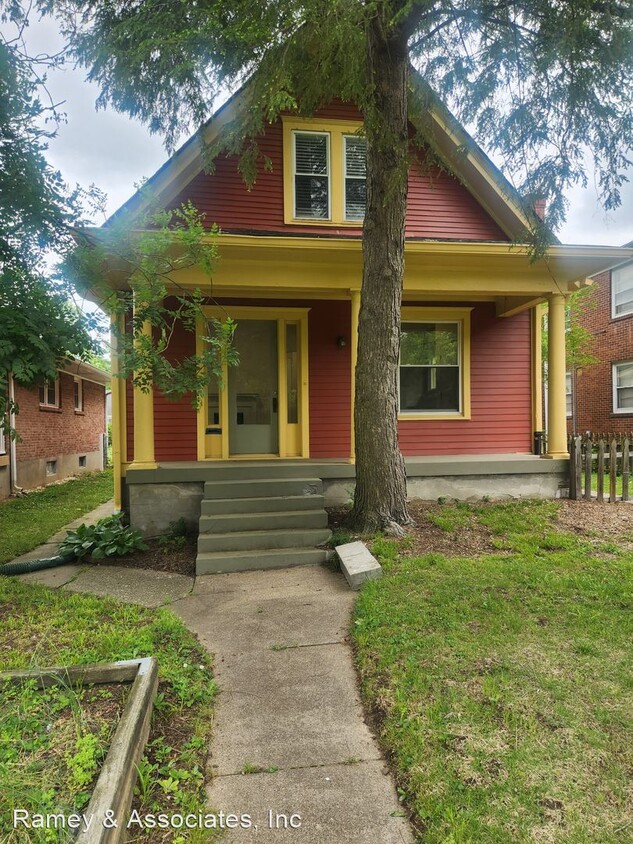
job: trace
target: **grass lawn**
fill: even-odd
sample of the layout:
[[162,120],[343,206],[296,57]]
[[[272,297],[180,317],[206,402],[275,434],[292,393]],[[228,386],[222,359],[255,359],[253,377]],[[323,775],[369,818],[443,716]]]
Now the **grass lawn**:
[[[153,655],[159,662],[160,684],[145,758],[141,763],[134,807],[141,812],[196,813],[206,811],[203,775],[212,722],[212,704],[216,690],[206,652],[176,616],[168,610],[149,610],[136,606],[24,584],[14,579],[0,577],[0,665],[6,669],[130,659]],[[121,686],[94,686],[83,692],[64,687],[38,692],[31,683],[18,688],[0,685],[0,840],[3,844],[65,842],[65,837],[42,830],[12,830],[12,808],[18,807],[37,812],[84,811],[122,705]],[[211,831],[167,832],[133,832],[129,842],[199,842],[211,840]]]
[[113,494],[113,484],[112,469],[101,472],[90,473],[60,484],[54,484],[21,497],[0,502],[0,564],[5,563],[43,543],[66,524],[109,500]]
[[631,642],[633,624],[633,554],[619,549],[612,536],[605,543],[556,530],[557,503],[519,502],[507,504],[445,506],[441,529],[456,536],[472,520],[490,532],[499,551],[478,556],[410,555],[405,544],[379,539],[374,547],[386,570],[384,579],[368,583],[359,596],[352,628],[365,703],[375,717],[380,739],[392,761],[401,797],[423,844],[505,844],[509,842],[546,842],[550,844],[613,844],[632,840],[631,775],[633,768],[633,682]]

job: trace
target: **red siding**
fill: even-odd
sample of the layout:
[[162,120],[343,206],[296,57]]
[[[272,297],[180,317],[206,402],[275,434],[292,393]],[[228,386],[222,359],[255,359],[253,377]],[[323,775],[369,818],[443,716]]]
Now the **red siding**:
[[399,425],[400,446],[404,455],[414,456],[452,454],[482,454],[527,452],[531,451],[531,367],[530,322],[528,311],[511,318],[496,318],[494,304],[475,306],[471,316],[471,401],[472,419],[466,420],[426,421],[401,421]]
[[[285,225],[284,220],[282,122],[270,126],[258,142],[262,155],[270,159],[273,169],[267,172],[261,166],[255,184],[249,192],[238,172],[236,156],[221,156],[216,159],[214,174],[198,173],[169,206],[176,207],[189,199],[205,215],[207,224],[217,223],[221,229],[230,232],[267,232],[281,234],[317,234],[321,236],[360,236],[362,228]],[[483,208],[457,179],[442,171],[422,172],[419,165],[414,165],[409,172],[409,196],[405,234],[410,238],[455,239],[493,241],[508,241],[507,237]],[[360,114],[355,107],[338,102],[318,112],[317,117],[361,120]]]
[[[349,458],[351,445],[351,352],[350,347],[351,305],[347,302],[318,301],[312,303],[309,318],[310,453],[313,458],[325,458],[334,457]],[[348,344],[341,349],[337,344],[337,338],[343,336]]]
[[[177,401],[168,399],[156,389],[154,398],[155,457],[157,461],[197,460],[197,423],[196,412],[188,395]],[[195,338],[193,334],[185,330],[179,322],[172,337],[167,357],[170,362],[175,363],[184,358],[195,353]],[[126,386],[127,459],[130,463],[134,458],[133,427],[133,390],[129,381]]]
[[[531,362],[529,313],[523,313],[511,318],[497,319],[494,304],[479,304],[473,309],[471,325],[471,400],[472,418],[468,420],[423,420],[401,421],[399,425],[400,443],[404,455],[479,454],[529,452],[531,448]],[[350,451],[351,374],[350,335],[351,311],[349,302],[340,301],[226,300],[225,305],[233,304],[309,308],[309,358],[310,456],[314,458],[348,458]],[[156,460],[161,461],[196,460],[196,417],[189,398],[174,403],[157,394],[154,401],[156,440]],[[193,336],[182,330],[176,336],[172,360],[193,352]],[[128,460],[133,459],[132,394],[128,387]],[[348,344],[342,348],[336,344],[339,337],[344,337]]]

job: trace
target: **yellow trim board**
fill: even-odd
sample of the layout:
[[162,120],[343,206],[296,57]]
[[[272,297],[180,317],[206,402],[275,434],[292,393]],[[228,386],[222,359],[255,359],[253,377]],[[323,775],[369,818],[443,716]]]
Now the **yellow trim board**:
[[445,308],[405,306],[401,310],[401,322],[431,322],[436,321],[455,322],[459,323],[460,345],[460,396],[461,412],[412,412],[400,411],[398,415],[398,421],[461,420],[471,420],[471,314],[473,307],[449,307]]

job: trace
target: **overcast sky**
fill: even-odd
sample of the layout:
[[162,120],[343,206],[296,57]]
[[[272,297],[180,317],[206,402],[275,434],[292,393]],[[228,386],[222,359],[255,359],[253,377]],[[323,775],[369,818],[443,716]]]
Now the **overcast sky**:
[[[99,90],[85,81],[85,71],[68,68],[49,73],[49,88],[57,101],[64,100],[68,121],[60,127],[57,137],[50,141],[48,155],[49,162],[61,172],[67,182],[73,186],[76,182],[86,188],[93,183],[107,194],[107,214],[112,213],[132,195],[135,183],[153,174],[167,158],[161,138],[150,134],[143,125],[111,110],[96,111],[95,103]],[[624,187],[622,207],[607,215],[600,207],[593,181],[593,174],[589,174],[590,187],[586,190],[578,189],[569,194],[570,206],[567,223],[557,236],[565,243],[578,243],[620,245],[633,240],[633,183]],[[55,23],[48,19],[32,23],[28,36],[28,45],[31,52],[53,52],[61,46]]]

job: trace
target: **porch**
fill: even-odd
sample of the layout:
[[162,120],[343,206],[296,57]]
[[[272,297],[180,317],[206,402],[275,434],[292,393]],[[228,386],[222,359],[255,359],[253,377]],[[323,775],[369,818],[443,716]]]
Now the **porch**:
[[[198,530],[206,484],[225,484],[222,494],[230,500],[235,484],[242,484],[252,492],[259,481],[268,485],[269,493],[279,497],[293,497],[294,490],[284,490],[283,483],[292,481],[319,482],[319,505],[326,507],[347,504],[352,500],[355,482],[355,466],[345,459],[237,459],[213,461],[178,461],[162,463],[155,469],[129,468],[124,483],[124,502],[129,511],[132,525],[147,535],[160,533],[170,521],[183,517],[192,529]],[[441,497],[463,500],[475,500],[487,496],[493,499],[529,497],[553,498],[565,495],[569,485],[569,461],[565,459],[544,460],[532,454],[471,454],[467,455],[439,455],[405,458],[409,499],[436,500]]]

